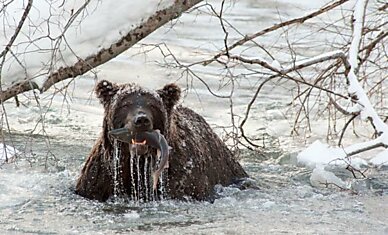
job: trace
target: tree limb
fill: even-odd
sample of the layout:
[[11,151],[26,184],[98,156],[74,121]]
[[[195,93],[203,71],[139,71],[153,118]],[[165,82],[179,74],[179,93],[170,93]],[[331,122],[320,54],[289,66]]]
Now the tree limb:
[[294,24],[300,24],[305,22],[305,21],[315,17],[324,13],[338,6],[339,6],[348,1],[349,0],[340,0],[335,2],[309,14],[305,16],[297,18],[295,18],[291,20],[279,23],[258,32],[251,35],[247,35],[243,38],[237,41],[216,55],[211,59],[205,62],[204,65],[205,65],[209,64],[217,59],[228,51],[228,52],[233,49],[244,44],[249,41],[253,40],[253,39],[273,31],[275,31],[286,26]]
[[[41,93],[47,91],[50,87],[59,82],[69,78],[73,78],[83,74],[100,65],[114,58],[131,47],[157,29],[171,20],[179,17],[182,13],[203,0],[183,0],[185,1],[176,0],[172,6],[156,12],[143,23],[129,32],[124,36],[108,48],[102,49],[97,53],[84,59],[81,59],[72,66],[58,68],[58,70],[50,74],[40,89]],[[3,102],[16,95],[36,88],[36,86],[32,86],[30,80],[23,80],[13,85],[4,91],[1,91],[0,96],[0,102]]]
[[379,147],[388,148],[388,145],[384,143],[384,138],[379,138],[366,142],[364,142],[352,145],[345,148],[344,149],[345,152],[347,157],[350,157],[357,154],[374,149]]

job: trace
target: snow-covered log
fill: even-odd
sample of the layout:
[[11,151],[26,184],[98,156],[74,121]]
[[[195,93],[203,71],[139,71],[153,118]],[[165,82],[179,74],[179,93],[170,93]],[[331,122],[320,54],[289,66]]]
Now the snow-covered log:
[[[82,3],[75,1],[69,1],[61,3],[54,3],[43,1],[28,1],[33,2],[32,9],[28,16],[29,24],[23,26],[31,28],[22,28],[31,34],[27,35],[16,30],[9,32],[0,38],[2,44],[7,46],[0,52],[0,71],[1,85],[0,102],[3,102],[16,95],[34,89],[38,89],[43,93],[55,84],[66,79],[76,77],[85,73],[98,66],[107,62],[126,50],[169,21],[178,17],[184,12],[202,0],[190,0],[180,1],[176,0],[152,1],[145,5],[142,1],[123,1],[105,2],[89,0]],[[40,53],[49,55],[48,59],[34,58],[37,48],[41,48]],[[19,67],[15,73],[6,74],[5,71],[12,70],[12,66],[6,63],[13,59],[13,64]],[[51,14],[42,22],[33,22],[46,14]],[[17,9],[28,9],[21,0],[21,6],[13,6]],[[85,48],[85,44],[92,41],[96,44],[86,46],[86,50],[76,50],[80,48]],[[51,34],[54,26],[58,27],[54,39]],[[6,12],[8,5],[4,5],[0,10]],[[42,34],[38,37],[33,39],[30,38],[38,33]],[[9,23],[9,29],[14,29],[13,24]],[[67,23],[63,25],[62,19],[67,19]],[[8,34],[12,35],[12,41],[7,36]],[[45,6],[49,11],[44,13]],[[8,80],[13,83],[5,84]],[[42,39],[46,39],[41,46]],[[35,47],[34,51],[28,47]],[[33,10],[38,11],[32,15]],[[83,32],[84,37],[79,36]],[[51,4],[62,4],[57,6]],[[8,18],[2,21],[9,21]],[[16,16],[11,20],[16,20]],[[20,23],[25,16],[20,19]]]

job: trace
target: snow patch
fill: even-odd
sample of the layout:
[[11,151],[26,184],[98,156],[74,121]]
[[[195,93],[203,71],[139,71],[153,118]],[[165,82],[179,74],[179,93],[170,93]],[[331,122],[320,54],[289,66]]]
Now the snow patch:
[[378,154],[373,158],[369,160],[370,163],[376,166],[388,166],[388,149],[386,149],[384,150]]
[[280,71],[282,70],[282,67],[280,63],[279,63],[276,59],[272,61],[271,65],[274,69],[275,68]]
[[321,143],[319,140],[317,140],[313,143],[307,148],[298,154],[297,159],[299,164],[304,165],[308,167],[314,168],[317,164],[343,164],[342,160],[346,155],[342,149],[336,148],[331,148],[329,145]]
[[319,165],[323,165],[328,164],[332,165],[345,166],[350,165],[356,169],[358,169],[362,166],[368,165],[366,161],[363,159],[355,157],[349,158],[346,156],[346,152],[344,149],[336,147],[331,147],[327,144],[324,144],[317,140],[307,148],[298,154],[297,158],[297,162],[301,165],[307,166],[308,167],[313,168]]
[[12,160],[16,155],[20,154],[20,151],[11,146],[0,143],[0,164],[5,162],[8,161]]

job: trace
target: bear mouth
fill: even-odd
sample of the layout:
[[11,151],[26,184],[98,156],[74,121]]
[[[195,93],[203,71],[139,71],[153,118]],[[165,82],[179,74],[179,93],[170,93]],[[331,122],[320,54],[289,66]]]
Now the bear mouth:
[[110,136],[122,142],[130,144],[131,151],[135,152],[138,154],[145,154],[148,150],[148,146],[152,147],[157,149],[157,156],[159,159],[159,166],[153,173],[153,189],[156,190],[158,180],[162,172],[166,168],[168,168],[169,148],[167,141],[163,135],[161,134],[159,130],[146,131],[137,133],[134,133],[127,128],[117,128],[119,129],[114,129],[109,132]]
[[[143,141],[139,141],[134,138],[133,137],[130,141],[130,143],[128,142],[130,146],[130,150],[132,154],[136,156],[141,155],[146,155],[148,153],[149,149],[148,148],[147,141],[145,138]],[[125,140],[124,142],[126,142]]]
[[145,139],[142,141],[135,141],[137,140],[133,138],[132,140],[131,138],[131,144],[134,145],[146,145],[147,143],[146,139]]

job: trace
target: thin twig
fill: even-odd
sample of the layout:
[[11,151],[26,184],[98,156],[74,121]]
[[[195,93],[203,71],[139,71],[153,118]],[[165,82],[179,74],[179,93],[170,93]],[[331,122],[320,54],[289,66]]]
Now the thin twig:
[[342,144],[343,137],[346,131],[348,126],[359,114],[354,114],[345,124],[342,130],[339,138],[338,144],[339,148]]
[[[10,41],[9,41],[4,49],[0,54],[0,58],[5,57],[8,52],[15,41],[21,30],[30,11],[32,6],[33,0],[28,0],[28,2],[21,18],[19,22],[17,27],[16,27],[15,31],[11,37]],[[0,70],[1,72],[1,68]]]
[[[305,16],[297,18],[291,20],[276,24],[270,27],[251,35],[247,35],[243,38],[229,46],[227,49],[229,51],[250,41],[258,37],[268,33],[293,24],[301,24],[308,20],[324,13],[330,10],[339,6],[348,1],[349,0],[341,0],[335,2],[309,14]],[[220,56],[225,55],[226,51],[226,49],[225,49],[219,53],[212,58],[212,59],[203,64],[206,65],[218,59]]]

